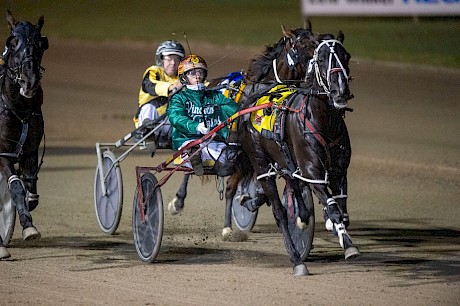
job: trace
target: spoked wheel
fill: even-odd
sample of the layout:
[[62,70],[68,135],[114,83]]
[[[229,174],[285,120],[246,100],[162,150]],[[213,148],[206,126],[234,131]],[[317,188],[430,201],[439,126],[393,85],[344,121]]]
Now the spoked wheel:
[[142,261],[152,263],[158,255],[162,240],[164,219],[163,202],[161,191],[159,186],[154,189],[157,183],[156,177],[151,173],[147,173],[142,176],[141,181],[143,198],[145,203],[144,208],[144,212],[145,220],[142,222],[140,213],[139,196],[136,188],[133,206],[132,223],[133,229],[134,241],[137,252]]
[[[102,231],[110,235],[114,234],[119,224],[121,216],[123,203],[123,186],[121,170],[114,154],[111,151],[107,150],[102,153],[102,174],[99,165],[96,170],[94,185],[94,200],[96,216],[100,227]],[[105,183],[106,192],[104,195],[104,188],[101,182],[101,176],[106,176],[104,183]]]
[[6,180],[0,173],[0,236],[2,237],[3,243],[5,247],[9,244],[13,235],[15,225],[16,215],[16,208],[14,203],[11,198],[9,189],[8,189]]
[[306,260],[312,248],[312,244],[314,235],[315,220],[314,213],[314,209],[312,196],[310,188],[307,185],[302,192],[302,196],[307,209],[310,213],[310,216],[307,228],[302,230],[296,226],[296,220],[298,216],[298,205],[297,201],[293,195],[292,198],[292,203],[288,203],[288,196],[285,188],[283,193],[283,197],[282,204],[286,208],[288,216],[288,230],[296,248],[300,255],[301,255],[302,261]]
[[256,186],[253,176],[243,178],[238,184],[238,187],[232,201],[232,213],[234,221],[238,228],[243,231],[251,231],[255,224],[258,214],[258,209],[253,212],[249,211],[246,207],[240,204],[240,197],[244,194],[248,194],[250,198],[256,198]]

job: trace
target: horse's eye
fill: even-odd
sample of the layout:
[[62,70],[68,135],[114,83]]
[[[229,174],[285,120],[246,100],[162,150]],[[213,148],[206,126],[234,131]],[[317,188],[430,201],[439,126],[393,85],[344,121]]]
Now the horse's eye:
[[12,40],[11,38],[10,45],[10,49],[14,49],[12,50],[16,49],[18,43],[18,39],[17,38],[13,38]]

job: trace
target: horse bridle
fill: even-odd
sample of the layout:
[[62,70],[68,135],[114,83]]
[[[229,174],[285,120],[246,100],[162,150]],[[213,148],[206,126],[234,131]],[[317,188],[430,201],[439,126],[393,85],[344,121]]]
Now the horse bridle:
[[[298,51],[296,48],[297,43],[301,40],[303,32],[300,35],[296,36],[295,40],[289,39],[290,44],[291,46],[286,55],[286,60],[289,67],[292,70],[296,69],[297,65],[299,62],[299,56]],[[274,58],[272,62],[275,79],[279,84],[282,84],[283,82],[279,77],[277,70],[277,58]]]
[[[335,50],[336,44],[343,46],[341,42],[337,40],[333,39],[329,39],[321,42],[316,48],[314,52],[313,58],[310,60],[306,78],[310,74],[314,71],[316,80],[320,86],[328,96],[330,95],[331,79],[331,73],[343,72],[347,86],[349,82],[349,77],[346,70],[343,65]],[[321,75],[321,71],[318,64],[318,59],[319,51],[323,46],[327,46],[329,48],[328,65],[326,76],[326,84]],[[337,63],[338,63],[339,67],[332,67],[332,60],[334,57]]]
[[[17,84],[21,79],[23,67],[26,63],[36,61],[39,63],[39,77],[42,78],[43,72],[46,69],[40,65],[41,61],[41,56],[36,55],[37,51],[25,53],[32,49],[26,47],[33,46],[37,48],[42,56],[44,51],[48,49],[48,40],[46,36],[42,36],[37,30],[33,31],[36,33],[30,33],[27,27],[19,23],[13,30],[6,42],[6,46],[3,55],[6,63],[12,54],[22,52],[24,55],[21,62],[11,67],[7,65],[6,70],[6,76]],[[10,41],[16,37],[18,38],[18,43],[13,50],[9,50]],[[41,37],[33,40],[33,37],[39,36]]]
[[[32,52],[23,56],[21,63],[18,64],[12,67],[8,66],[9,57],[14,53],[22,52],[24,53],[31,49],[26,47],[30,45],[37,47],[42,56],[44,50],[48,49],[48,40],[46,36],[41,36],[40,32],[35,30],[34,33],[30,34],[28,28],[21,24],[15,27],[6,42],[5,50],[3,54],[6,64],[6,76],[15,83],[18,83],[21,79],[22,70],[25,63],[35,60],[39,62],[40,74],[40,78],[42,77],[42,73],[45,69],[40,65],[41,57],[37,56],[36,52]],[[17,159],[21,156],[23,152],[22,149],[27,137],[29,125],[28,120],[31,116],[41,116],[41,113],[30,112],[26,112],[26,117],[20,116],[18,112],[24,113],[23,111],[19,111],[10,105],[9,104],[2,90],[0,101],[4,106],[0,114],[6,111],[10,111],[17,119],[21,121],[23,125],[20,138],[16,143],[16,148],[13,153],[7,152],[0,152],[0,156]],[[18,43],[13,50],[9,50],[10,41],[16,37],[18,38]],[[32,37],[36,36],[40,34],[40,38],[32,41]]]

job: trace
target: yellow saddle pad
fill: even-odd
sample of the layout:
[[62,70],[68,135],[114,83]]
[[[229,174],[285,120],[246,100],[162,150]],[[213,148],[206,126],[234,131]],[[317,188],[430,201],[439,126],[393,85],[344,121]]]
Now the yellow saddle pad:
[[[295,89],[290,88],[285,85],[278,85],[273,88],[264,96],[259,99],[256,104],[257,106],[262,104],[271,103],[277,105],[282,104],[285,99],[294,93],[295,93]],[[276,117],[276,112],[272,111],[269,115],[265,115],[264,112],[265,109],[262,109],[251,113],[251,121],[255,129],[260,132],[264,129],[269,131],[273,131],[274,124]]]

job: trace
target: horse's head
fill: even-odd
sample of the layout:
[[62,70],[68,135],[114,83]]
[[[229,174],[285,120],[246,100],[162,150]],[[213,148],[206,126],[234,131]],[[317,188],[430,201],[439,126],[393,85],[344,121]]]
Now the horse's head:
[[330,34],[320,34],[318,37],[318,43],[308,69],[308,76],[315,86],[317,86],[327,94],[329,99],[333,103],[336,108],[343,108],[347,107],[347,102],[352,96],[349,89],[349,83],[350,77],[349,66],[350,55],[343,46],[344,36],[340,30],[337,38]]
[[272,46],[268,46],[262,55],[252,60],[246,74],[247,80],[254,82],[271,81],[275,80],[280,83],[287,81],[295,81],[304,79],[309,60],[313,55],[316,44],[316,38],[311,31],[311,26],[310,22],[306,22],[302,28],[288,29],[281,25],[283,36],[277,43]]
[[4,59],[7,66],[7,76],[20,86],[20,94],[27,98],[33,97],[40,84],[41,74],[41,68],[40,64],[44,52],[48,47],[48,42],[47,38],[42,36],[40,32],[44,22],[43,15],[39,18],[38,23],[34,25],[28,22],[17,22],[12,15],[10,11],[7,11],[7,20],[11,31],[11,35],[7,40],[4,55]]
[[309,61],[313,56],[315,48],[317,44],[317,40],[311,29],[311,24],[309,20],[306,20],[303,28],[289,29],[289,30],[282,26],[283,38],[285,41],[284,51],[281,55],[282,57],[279,61],[284,61],[284,65],[290,70],[290,76],[292,80],[301,80],[305,75]]

